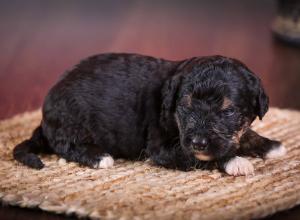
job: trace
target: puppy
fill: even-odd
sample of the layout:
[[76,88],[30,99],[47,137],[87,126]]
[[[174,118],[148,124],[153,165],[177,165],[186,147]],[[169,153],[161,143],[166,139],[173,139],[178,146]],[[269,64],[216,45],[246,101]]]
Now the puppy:
[[65,74],[49,92],[45,99],[42,111],[43,117],[40,126],[35,129],[31,138],[17,145],[13,151],[14,159],[32,168],[40,169],[45,166],[36,154],[41,153],[53,153],[69,161],[77,162],[82,165],[94,168],[107,168],[113,166],[114,158],[124,158],[134,160],[149,158],[157,165],[169,168],[187,171],[195,168],[208,169],[216,166],[230,175],[244,175],[253,174],[254,168],[250,161],[241,156],[249,156],[267,158],[272,158],[284,155],[286,150],[279,142],[261,136],[251,130],[250,125],[258,115],[261,120],[268,109],[268,98],[262,86],[260,79],[243,64],[237,60],[220,56],[196,57],[181,61],[172,61],[134,54],[100,54],[84,60],[73,69]]

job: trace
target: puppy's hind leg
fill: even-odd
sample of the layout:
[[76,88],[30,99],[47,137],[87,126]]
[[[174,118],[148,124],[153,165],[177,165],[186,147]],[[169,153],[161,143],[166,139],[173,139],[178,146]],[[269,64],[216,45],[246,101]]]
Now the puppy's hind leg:
[[57,154],[68,161],[71,161],[79,163],[81,165],[87,166],[93,168],[109,168],[113,166],[114,162],[114,160],[111,155],[108,154],[103,152],[100,147],[92,144],[77,144],[75,145],[71,145],[67,148],[57,148],[56,151]]
[[261,136],[249,128],[243,135],[240,140],[240,147],[238,153],[241,155],[251,156],[256,157],[267,158],[265,159],[271,158],[275,158],[283,156],[286,154],[286,149],[282,144],[281,142],[275,140],[271,140],[267,138]]

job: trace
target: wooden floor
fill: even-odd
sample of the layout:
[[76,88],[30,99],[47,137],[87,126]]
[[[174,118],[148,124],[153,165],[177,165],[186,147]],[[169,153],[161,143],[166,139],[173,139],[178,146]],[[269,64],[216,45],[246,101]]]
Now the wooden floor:
[[[160,1],[156,0],[148,1],[139,0],[133,1],[120,0],[92,1],[62,1],[58,0],[46,1],[28,1],[5,0],[0,2],[0,119],[6,118],[18,113],[35,109],[41,106],[44,97],[49,89],[63,72],[83,58],[93,54],[107,52],[129,52],[140,53],[174,60],[183,59],[188,57],[218,54],[237,58],[241,60],[260,76],[270,97],[271,105],[286,108],[300,109],[300,49],[288,46],[273,39],[270,30],[270,25],[276,11],[274,0],[223,0],[186,1],[178,0]],[[26,210],[18,208],[5,207],[0,209],[0,219],[68,219],[39,211]],[[300,206],[290,211],[275,215],[271,219],[300,219]]]

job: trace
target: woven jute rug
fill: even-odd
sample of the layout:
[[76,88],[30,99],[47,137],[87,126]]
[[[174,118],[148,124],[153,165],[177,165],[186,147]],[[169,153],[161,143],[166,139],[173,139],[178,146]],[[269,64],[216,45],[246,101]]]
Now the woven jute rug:
[[79,166],[75,163],[66,163],[55,156],[45,156],[41,158],[47,167],[39,171],[28,168],[14,161],[12,157],[12,150],[15,144],[30,136],[33,129],[39,124],[41,117],[40,111],[22,114],[10,119],[0,122],[0,198],[2,202],[23,207],[36,207],[50,212],[72,214],[98,219],[238,219],[244,219],[264,217],[278,211],[290,208],[300,203],[300,112],[272,108],[262,122],[256,121],[253,128],[263,135],[283,141],[288,151],[287,155],[279,159],[264,160],[257,158],[251,160],[255,167],[255,176],[232,177],[217,171],[205,171],[197,170],[189,172],[176,171],[152,166],[147,162],[129,162],[118,160],[112,169],[92,169]]

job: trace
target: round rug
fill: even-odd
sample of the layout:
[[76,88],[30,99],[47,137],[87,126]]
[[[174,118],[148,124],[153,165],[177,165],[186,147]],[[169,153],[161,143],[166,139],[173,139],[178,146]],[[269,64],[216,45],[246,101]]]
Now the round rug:
[[16,144],[29,137],[33,129],[39,124],[41,117],[40,111],[25,113],[0,122],[0,200],[5,203],[22,207],[33,207],[56,213],[74,214],[80,217],[85,217],[107,219],[216,219],[246,219],[263,217],[284,209],[290,208],[300,203],[300,112],[271,108],[262,122],[255,121],[253,129],[270,138],[281,140],[288,150],[287,155],[279,159],[273,159],[265,160],[257,158],[250,158],[255,168],[255,175],[237,177],[229,176],[216,170],[210,171],[195,170],[188,172],[184,172],[152,166],[147,162],[133,162],[121,160],[117,160],[114,167],[109,169],[92,169],[79,166],[75,163],[66,163],[55,156],[41,156],[46,166],[41,170],[30,169],[14,161],[12,157],[12,149]]

